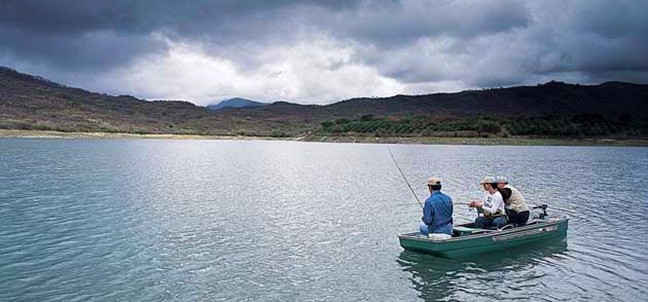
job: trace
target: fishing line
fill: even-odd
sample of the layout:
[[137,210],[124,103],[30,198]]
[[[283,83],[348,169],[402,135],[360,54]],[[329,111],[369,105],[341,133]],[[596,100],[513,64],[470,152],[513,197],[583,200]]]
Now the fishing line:
[[407,184],[410,190],[420,206],[423,208],[423,206],[420,200],[407,179],[399,165],[395,159],[391,151],[389,146],[387,146],[388,151],[393,161],[397,167],[400,173]]

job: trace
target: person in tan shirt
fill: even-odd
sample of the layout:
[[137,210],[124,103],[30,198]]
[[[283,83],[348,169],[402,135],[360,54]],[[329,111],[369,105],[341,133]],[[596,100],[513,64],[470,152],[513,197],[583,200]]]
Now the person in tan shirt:
[[523,196],[519,191],[519,190],[509,184],[509,178],[500,175],[497,179],[497,189],[503,197],[505,205],[505,211],[508,218],[508,222],[518,226],[525,225],[529,218],[529,208]]

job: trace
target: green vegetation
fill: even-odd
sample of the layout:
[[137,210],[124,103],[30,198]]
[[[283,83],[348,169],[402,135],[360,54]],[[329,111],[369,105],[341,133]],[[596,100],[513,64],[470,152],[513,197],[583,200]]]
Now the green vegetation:
[[389,137],[395,136],[450,137],[486,137],[497,136],[501,137],[518,136],[551,137],[563,138],[574,137],[578,138],[625,137],[644,136],[648,134],[648,125],[644,122],[634,122],[627,116],[621,116],[615,120],[610,120],[599,114],[581,114],[570,116],[549,116],[510,118],[496,117],[447,118],[443,119],[425,116],[405,116],[375,117],[371,115],[364,115],[354,119],[341,118],[331,121],[322,122],[319,134],[324,135],[343,135]]
[[387,117],[374,117],[370,115],[366,115],[354,120],[346,119],[338,119],[333,122],[331,121],[321,123],[323,133],[334,134],[356,133],[365,134],[370,134],[378,136],[392,136],[396,135],[417,136],[433,136],[437,135],[444,136],[461,133],[494,134],[500,133],[502,128],[500,119],[484,118],[471,118],[435,119],[423,116],[414,117],[410,116],[399,117],[395,116]]

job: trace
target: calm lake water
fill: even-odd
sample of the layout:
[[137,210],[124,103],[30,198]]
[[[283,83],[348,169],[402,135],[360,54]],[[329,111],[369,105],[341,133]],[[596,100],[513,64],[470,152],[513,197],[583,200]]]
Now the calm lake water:
[[[525,299],[541,301],[644,301],[648,294],[648,148],[455,146],[391,145],[392,152],[421,198],[426,198],[425,178],[437,174],[445,179],[444,191],[461,202],[482,196],[478,182],[486,175],[508,175],[531,203],[548,203],[550,213],[564,213],[571,217],[567,240],[463,260],[443,260],[402,250],[396,235],[417,229],[422,212],[391,159],[386,145],[338,144],[255,141],[0,139],[0,301],[437,301],[495,301]],[[455,207],[455,221],[473,220],[475,213],[463,207]]]

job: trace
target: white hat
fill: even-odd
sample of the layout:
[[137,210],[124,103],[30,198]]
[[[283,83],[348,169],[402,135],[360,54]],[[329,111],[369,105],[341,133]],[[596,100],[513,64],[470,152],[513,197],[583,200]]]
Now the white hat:
[[438,177],[431,177],[427,180],[427,184],[430,185],[440,185],[442,181],[442,179]]
[[492,184],[497,182],[495,178],[490,176],[488,176],[484,177],[484,178],[480,184],[482,185],[487,183]]

